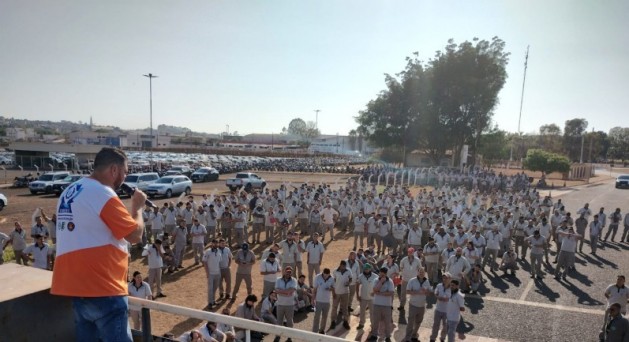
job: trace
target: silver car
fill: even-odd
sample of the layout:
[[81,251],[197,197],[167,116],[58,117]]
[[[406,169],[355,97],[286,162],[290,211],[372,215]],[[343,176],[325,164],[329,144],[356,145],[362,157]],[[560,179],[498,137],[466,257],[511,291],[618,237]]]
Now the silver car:
[[149,187],[145,191],[148,197],[152,198],[158,196],[163,196],[167,198],[183,193],[190,194],[192,189],[192,182],[187,176],[179,175],[174,176],[166,176],[159,179],[155,182],[148,186]]

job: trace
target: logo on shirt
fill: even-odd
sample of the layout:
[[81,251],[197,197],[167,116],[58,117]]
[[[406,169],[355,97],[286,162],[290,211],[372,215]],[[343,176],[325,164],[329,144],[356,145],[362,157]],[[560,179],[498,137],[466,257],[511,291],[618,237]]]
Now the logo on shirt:
[[74,222],[69,222],[67,225],[68,232],[69,230],[70,232],[74,230],[75,229],[75,225]]
[[75,183],[69,187],[63,194],[60,200],[60,203],[58,211],[58,215],[68,214],[72,214],[72,209],[71,207],[74,200],[81,192],[83,189],[83,185]]

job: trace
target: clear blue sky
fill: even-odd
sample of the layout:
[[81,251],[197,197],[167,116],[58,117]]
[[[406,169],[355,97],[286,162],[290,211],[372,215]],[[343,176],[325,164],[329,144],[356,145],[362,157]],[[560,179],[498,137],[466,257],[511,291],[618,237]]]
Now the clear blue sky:
[[383,73],[398,73],[405,65],[404,58],[416,50],[425,61],[445,46],[449,37],[459,42],[477,37],[484,39],[500,36],[511,54],[507,80],[493,118],[502,130],[516,131],[526,45],[531,45],[521,131],[534,132],[543,124],[556,123],[563,127],[564,120],[584,116],[594,128],[606,131],[617,125],[627,126],[627,94],[629,75],[629,1],[270,1],[85,1],[1,0],[0,5],[0,115],[17,118],[86,121],[92,116],[97,124],[119,126],[126,129],[149,127],[149,83],[142,75],[150,72],[159,76],[153,83],[154,106],[153,123],[185,126],[197,131],[220,133],[229,125],[232,133],[278,132],[294,117],[315,121],[314,109],[320,109],[319,126],[324,134],[344,134],[357,126],[353,118],[384,86]]

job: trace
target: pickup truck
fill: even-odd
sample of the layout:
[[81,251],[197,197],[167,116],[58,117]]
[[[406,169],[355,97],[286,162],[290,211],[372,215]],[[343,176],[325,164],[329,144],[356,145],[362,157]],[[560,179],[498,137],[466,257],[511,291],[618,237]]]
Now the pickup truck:
[[232,192],[243,187],[245,191],[249,192],[254,189],[264,189],[266,183],[264,179],[253,173],[237,173],[235,178],[227,179],[226,181],[226,185]]
[[70,176],[69,172],[60,171],[62,172],[52,172],[44,174],[39,177],[37,181],[34,181],[29,184],[29,188],[30,192],[34,195],[40,192],[47,194],[53,193],[53,185],[54,181],[58,181]]

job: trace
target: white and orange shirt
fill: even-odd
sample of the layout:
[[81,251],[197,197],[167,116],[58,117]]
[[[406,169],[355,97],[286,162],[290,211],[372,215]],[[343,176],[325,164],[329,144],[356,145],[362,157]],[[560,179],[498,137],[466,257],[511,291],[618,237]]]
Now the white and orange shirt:
[[82,297],[126,296],[128,292],[126,277],[128,262],[127,242],[123,238],[137,228],[137,223],[131,216],[122,202],[112,189],[91,178],[87,177],[70,185],[62,194],[57,206],[57,243],[56,247],[57,255],[53,275],[51,293],[55,295]]

